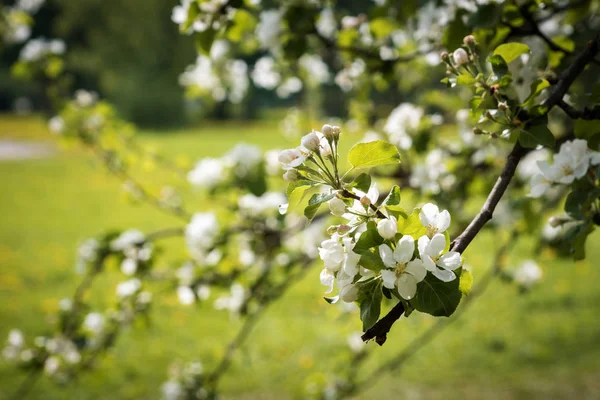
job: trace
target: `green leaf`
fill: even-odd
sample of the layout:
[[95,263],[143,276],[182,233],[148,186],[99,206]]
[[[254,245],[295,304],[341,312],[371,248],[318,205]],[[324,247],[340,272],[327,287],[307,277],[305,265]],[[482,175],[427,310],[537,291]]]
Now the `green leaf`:
[[384,241],[383,237],[379,236],[375,222],[371,221],[367,223],[367,230],[361,234],[359,239],[354,247],[353,251],[358,254],[363,254],[367,252],[372,248],[381,245]]
[[507,64],[508,64],[521,55],[530,51],[529,47],[523,43],[508,43],[498,46],[495,50],[493,54],[501,56]]
[[459,289],[459,279],[457,278],[450,282],[442,282],[430,273],[428,273],[424,280],[417,285],[417,293],[415,298],[410,301],[411,305],[417,310],[435,316],[449,316],[453,314],[457,307],[461,299],[462,295]]
[[400,161],[400,156],[396,147],[392,144],[381,140],[377,140],[369,143],[359,143],[351,148],[348,159],[351,165],[356,169],[369,168],[382,165],[398,164]]
[[304,210],[304,216],[308,219],[307,224],[310,223],[315,216],[321,204],[330,200],[336,195],[336,191],[331,193],[317,193],[311,196],[309,200],[308,205]]
[[574,260],[577,261],[585,259],[586,255],[585,250],[585,245],[588,235],[593,232],[595,228],[594,224],[590,221],[577,227],[576,232],[573,239],[571,251],[573,255]]
[[508,66],[506,62],[501,56],[497,55],[492,55],[488,60],[492,67],[493,72],[500,78],[507,74],[508,72]]
[[361,191],[367,193],[371,185],[371,177],[370,175],[365,173],[361,173],[360,175],[355,178],[353,182],[349,185],[351,189],[353,187]]
[[211,28],[209,28],[204,31],[195,33],[195,40],[197,52],[201,54],[208,55],[210,52],[213,43],[218,32]]
[[592,203],[600,197],[600,189],[591,190],[585,187],[578,190],[574,190],[570,192],[566,199],[564,208],[566,213],[574,219],[583,220],[589,218],[592,213]]
[[294,188],[290,195],[288,199],[288,205],[287,212],[288,214],[298,209],[298,208],[305,200],[309,196],[315,193],[316,190],[318,190],[318,187],[310,186],[301,186]]
[[397,24],[389,19],[385,18],[376,18],[369,23],[369,27],[371,31],[377,39],[381,39],[388,36],[397,29]]
[[574,131],[577,138],[585,139],[587,140],[597,133],[600,133],[600,123],[596,120],[588,120],[578,119],[574,121]]
[[378,272],[385,268],[385,266],[376,249],[372,249],[361,254],[359,261],[359,265],[371,271]]
[[469,295],[470,292],[472,287],[473,281],[473,277],[472,273],[468,270],[464,269],[462,269],[460,276],[459,288],[460,292],[464,295]]
[[375,324],[379,317],[381,309],[382,294],[381,287],[381,280],[374,280],[360,286],[357,299],[360,306],[360,318],[363,323],[363,332],[367,330]]
[[292,193],[296,188],[304,186],[311,186],[315,185],[311,182],[307,180],[296,180],[298,181],[290,182],[286,190],[286,196],[289,198]]
[[518,141],[524,147],[530,148],[534,148],[541,144],[542,145],[549,148],[555,148],[555,139],[552,133],[545,124],[541,124],[537,125],[528,126],[527,130],[520,130]]
[[523,105],[527,105],[533,101],[544,89],[550,86],[550,83],[546,80],[541,78],[537,78],[530,86],[530,94],[526,100],[521,104]]
[[398,221],[398,232],[404,235],[410,235],[416,240],[427,233],[426,228],[422,224],[420,220],[420,208],[416,208],[408,217],[407,219]]
[[465,73],[463,73],[457,77],[456,82],[459,85],[463,85],[468,86],[473,84],[477,81],[476,80],[472,75]]
[[395,206],[400,204],[401,199],[400,188],[396,185],[394,185],[391,190],[387,197],[386,197],[382,203],[381,207],[390,206]]

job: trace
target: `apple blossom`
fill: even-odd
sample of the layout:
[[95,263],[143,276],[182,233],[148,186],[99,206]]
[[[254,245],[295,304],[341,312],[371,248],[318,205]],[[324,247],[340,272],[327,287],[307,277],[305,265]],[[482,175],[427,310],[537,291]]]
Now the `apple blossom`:
[[462,259],[460,253],[452,251],[442,254],[446,246],[446,237],[442,234],[437,232],[431,239],[427,236],[420,237],[418,241],[418,247],[420,256],[423,261],[423,266],[435,276],[442,281],[447,282],[454,280],[456,276],[453,271],[462,266]]
[[393,215],[388,218],[380,220],[377,225],[377,230],[380,235],[385,239],[393,239],[397,232],[397,220]]
[[393,289],[397,287],[398,292],[402,298],[409,300],[413,298],[416,293],[417,287],[417,283],[422,281],[425,277],[427,273],[422,261],[418,259],[411,261],[415,248],[414,239],[408,235],[402,237],[393,251],[388,245],[384,244],[379,247],[380,256],[384,264],[388,269],[381,270],[381,274],[384,286],[389,289]]
[[439,208],[435,205],[431,203],[427,203],[422,207],[420,212],[419,217],[423,226],[427,229],[427,236],[431,238],[438,233],[442,233],[446,231],[450,225],[451,219],[449,212],[446,209],[440,212]]
[[338,216],[343,216],[346,211],[346,205],[343,200],[340,199],[336,197],[332,198],[334,199],[329,200],[328,204],[330,210],[333,215]]
[[455,63],[460,66],[461,65],[467,64],[469,61],[469,56],[467,52],[462,48],[457,48],[453,53],[453,58]]

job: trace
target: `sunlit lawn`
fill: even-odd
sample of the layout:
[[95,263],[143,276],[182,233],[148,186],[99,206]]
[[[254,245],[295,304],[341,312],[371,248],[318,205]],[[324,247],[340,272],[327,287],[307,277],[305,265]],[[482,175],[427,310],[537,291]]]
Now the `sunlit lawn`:
[[[418,353],[400,371],[377,382],[362,398],[524,398],[600,398],[600,288],[598,233],[588,240],[589,257],[586,262],[556,261],[552,253],[532,254],[532,240],[522,240],[512,258],[535,257],[544,270],[544,282],[529,294],[520,296],[515,288],[496,281],[479,301],[429,346]],[[0,161],[0,179],[3,191],[0,200],[0,337],[2,342],[11,328],[20,327],[31,340],[34,335],[48,332],[59,300],[71,294],[79,279],[73,268],[75,250],[79,241],[111,228],[135,227],[147,231],[182,223],[149,207],[131,205],[123,200],[120,182],[110,176],[84,150],[59,148],[53,157],[34,160]],[[278,303],[271,307],[235,360],[231,373],[222,383],[224,398],[300,398],[310,377],[326,374],[331,376],[351,358],[346,345],[347,334],[361,328],[357,315],[344,316],[338,307],[327,305],[322,299],[323,289],[318,280],[318,265]],[[30,399],[108,399],[159,398],[159,385],[166,379],[168,366],[172,361],[201,360],[207,369],[215,365],[227,341],[233,337],[239,324],[225,312],[212,310],[212,300],[198,307],[181,307],[172,292],[157,293],[150,326],[140,323],[129,330],[96,369],[68,388],[58,387],[43,379],[30,393]],[[277,123],[216,123],[168,134],[147,132],[141,136],[144,143],[151,144],[170,156],[186,155],[190,161],[206,155],[218,156],[239,141],[258,144],[265,149],[290,145],[277,131]],[[415,315],[396,324],[383,348],[371,343],[367,350],[376,353],[366,370],[399,351],[434,321],[429,316]],[[54,143],[40,119],[0,116],[0,137]],[[492,237],[478,237],[466,256],[474,271],[475,283],[488,266],[494,250]],[[8,398],[24,377],[0,360],[0,398]],[[99,281],[92,295],[104,297],[103,304],[111,301],[119,274],[113,272]],[[169,261],[183,258],[185,254],[184,243],[176,238],[165,243]],[[192,211],[212,208],[200,195],[187,204]]]

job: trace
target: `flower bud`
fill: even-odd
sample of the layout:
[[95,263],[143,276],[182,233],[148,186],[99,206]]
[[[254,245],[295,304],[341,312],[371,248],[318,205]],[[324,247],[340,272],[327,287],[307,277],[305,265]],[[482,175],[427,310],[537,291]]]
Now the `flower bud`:
[[331,236],[332,235],[338,231],[338,226],[336,225],[332,225],[327,228],[327,234]]
[[288,164],[295,160],[298,156],[297,151],[294,149],[289,149],[281,151],[278,157],[278,161],[282,164]]
[[469,56],[467,52],[462,48],[459,48],[454,51],[453,56],[454,62],[458,65],[463,65],[468,63],[469,61]]
[[284,180],[289,182],[293,182],[297,180],[300,176],[297,170],[292,169],[287,171],[286,171],[283,176]]
[[472,35],[466,35],[463,40],[464,44],[468,46],[469,47],[471,47],[476,44],[476,41],[474,36]]
[[340,199],[336,197],[332,198],[334,199],[329,200],[329,203],[328,203],[331,213],[336,216],[342,216],[346,211],[346,204]]
[[333,138],[333,128],[331,125],[327,124],[324,124],[322,128],[322,132],[325,137],[329,139]]
[[560,217],[552,216],[548,221],[550,226],[555,228],[560,226],[562,225],[564,221]]
[[312,152],[315,152],[319,150],[320,140],[318,136],[314,130],[312,132],[302,137],[301,142],[302,146],[303,146],[307,149]]
[[332,150],[330,145],[329,142],[325,141],[324,140],[321,144],[320,149],[320,155],[323,157],[328,157],[332,156]]
[[388,218],[380,220],[377,225],[377,230],[380,235],[385,239],[390,239],[394,238],[397,232],[397,221],[395,217],[392,216]]
[[473,133],[477,135],[480,135],[484,133],[484,131],[479,128],[475,127],[473,128],[472,129]]
[[339,126],[333,126],[332,129],[332,131],[334,138],[339,138],[340,134],[341,134],[341,130]]
[[349,232],[351,228],[349,225],[345,224],[342,224],[337,227],[337,233],[341,235],[344,235]]
[[363,196],[360,200],[361,205],[363,205],[365,207],[369,207],[371,205],[371,201],[367,196]]
[[449,53],[446,51],[442,51],[440,54],[440,59],[445,62],[449,62]]
[[505,102],[499,102],[498,105],[498,110],[503,111],[509,110],[508,109],[508,104]]

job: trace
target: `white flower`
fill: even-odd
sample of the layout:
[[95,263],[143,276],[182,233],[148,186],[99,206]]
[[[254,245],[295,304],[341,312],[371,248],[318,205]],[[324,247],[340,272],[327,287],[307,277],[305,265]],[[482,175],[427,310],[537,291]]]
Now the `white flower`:
[[9,345],[15,347],[19,348],[23,346],[24,342],[24,337],[21,331],[17,329],[12,329],[9,333],[8,337],[8,341]]
[[526,260],[514,273],[514,280],[520,285],[526,288],[530,287],[537,283],[542,277],[543,273],[541,268],[535,262],[531,260]]
[[321,35],[327,38],[331,39],[334,35],[337,29],[337,23],[332,9],[328,7],[322,10],[315,25],[317,32]]
[[98,96],[95,92],[91,92],[86,90],[80,89],[75,92],[74,98],[75,96],[75,101],[78,106],[84,108],[92,106],[96,101]]
[[417,283],[422,281],[425,277],[427,273],[421,260],[417,259],[411,261],[415,249],[414,240],[411,236],[406,235],[401,238],[394,251],[388,246],[384,244],[379,247],[380,255],[385,266],[391,269],[385,269],[381,271],[384,286],[389,289],[393,289],[397,287],[398,292],[402,298],[409,300],[413,298],[416,293],[417,287]]
[[210,296],[210,287],[207,285],[200,285],[197,287],[196,294],[200,300],[205,300],[209,298]]
[[279,192],[267,192],[260,196],[256,196],[250,193],[243,196],[238,200],[238,205],[241,211],[253,216],[268,213],[273,213],[277,211],[278,206],[286,201],[286,198],[284,194]]
[[177,295],[181,304],[186,305],[190,305],[194,303],[195,301],[195,295],[193,291],[190,287],[186,286],[179,286],[177,290]]
[[298,61],[299,66],[303,69],[309,82],[314,85],[319,85],[328,83],[330,79],[330,75],[328,67],[325,63],[320,56],[311,54],[303,54]]
[[262,48],[268,49],[276,47],[279,43],[281,30],[282,30],[281,23],[282,15],[278,8],[261,12],[259,16],[259,22],[256,27],[256,36],[261,45]]
[[131,229],[121,233],[118,237],[111,242],[110,245],[111,250],[117,252],[124,251],[130,248],[134,247],[143,243],[146,239],[145,235],[140,231],[135,229]]
[[320,276],[320,283],[323,285],[328,287],[328,289],[325,293],[327,294],[332,292],[335,279],[334,273],[329,269],[325,268],[321,271]]
[[137,260],[132,258],[126,258],[122,261],[121,266],[121,271],[126,275],[130,275],[128,276],[135,274],[135,273],[137,269]]
[[423,262],[423,266],[435,276],[442,281],[447,282],[454,280],[456,276],[453,271],[460,267],[462,263],[462,259],[460,253],[452,251],[442,254],[446,246],[446,237],[442,234],[437,232],[431,239],[427,236],[420,237],[418,241],[418,247],[421,258]]
[[163,384],[161,388],[162,394],[162,398],[165,400],[181,400],[184,393],[184,389],[180,383],[176,381],[168,381]]
[[59,370],[60,366],[60,360],[61,359],[56,356],[52,356],[47,358],[44,364],[44,372],[48,375],[54,375]]
[[351,350],[355,353],[359,353],[363,351],[365,347],[365,342],[364,342],[361,337],[363,335],[359,332],[355,332],[348,336],[347,341],[348,344]]
[[289,170],[297,167],[301,165],[306,160],[307,156],[302,150],[301,148],[291,149],[283,150],[279,155],[279,162],[281,163],[284,170]]
[[385,239],[393,239],[397,232],[397,220],[393,215],[388,218],[380,220],[377,225],[377,230],[380,235]]
[[462,48],[458,48],[453,52],[453,56],[454,60],[457,65],[463,65],[469,62],[469,56],[467,52]]
[[340,291],[339,296],[341,300],[347,303],[351,303],[357,300],[358,294],[358,289],[356,285],[351,283],[350,283],[343,285],[340,289]]
[[438,207],[431,203],[426,203],[421,209],[419,216],[422,224],[427,230],[427,236],[431,239],[436,234],[445,232],[450,225],[451,219],[449,212],[446,209],[440,212]]
[[384,127],[384,130],[389,136],[390,141],[405,151],[412,146],[412,139],[410,135],[416,131],[424,114],[424,110],[409,103],[402,103],[392,111],[388,118]]
[[334,238],[326,240],[321,243],[321,247],[318,248],[319,252],[319,256],[324,263],[325,268],[333,272],[335,272],[339,270],[344,259],[344,246],[338,239],[336,235]]
[[122,282],[117,285],[116,292],[118,297],[123,298],[128,297],[134,295],[141,287],[141,281],[136,278],[126,281]]
[[319,150],[320,142],[321,142],[319,137],[316,132],[316,131],[313,130],[312,132],[302,137],[301,142],[302,146],[309,150],[310,151],[315,152]]
[[281,74],[277,71],[275,61],[273,58],[265,56],[261,58],[255,63],[251,76],[254,83],[257,87],[269,90],[273,90],[280,84],[282,79]]
[[334,216],[341,216],[345,213],[346,209],[346,205],[342,199],[335,197],[328,201],[329,208],[331,212]]
[[189,182],[195,186],[205,188],[213,188],[224,180],[224,166],[220,159],[213,158],[204,158],[197,163],[193,170],[189,171],[187,177]]
[[63,133],[65,126],[64,120],[59,116],[54,116],[56,117],[51,118],[48,123],[48,127],[51,133],[58,134],[59,134]]
[[230,296],[224,296],[219,298],[215,301],[214,305],[216,309],[227,309],[234,313],[238,312],[244,303],[246,296],[246,289],[242,285],[238,284],[233,284],[231,287],[231,292]]
[[105,324],[105,319],[102,314],[95,312],[87,314],[84,320],[83,325],[87,330],[95,335],[101,334],[104,328]]
[[551,182],[545,178],[543,174],[535,174],[531,179],[531,190],[527,197],[539,198],[544,195],[548,191],[551,186]]
[[204,258],[206,253],[213,244],[215,239],[219,233],[219,224],[214,214],[210,213],[197,213],[194,214],[190,223],[186,227],[185,233],[188,250],[192,256],[199,260]]

